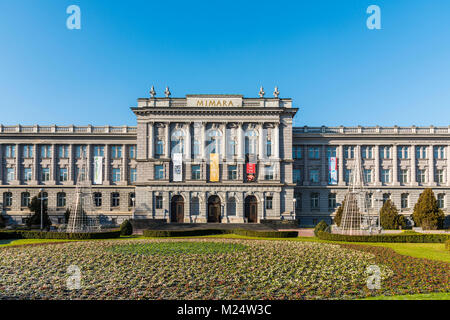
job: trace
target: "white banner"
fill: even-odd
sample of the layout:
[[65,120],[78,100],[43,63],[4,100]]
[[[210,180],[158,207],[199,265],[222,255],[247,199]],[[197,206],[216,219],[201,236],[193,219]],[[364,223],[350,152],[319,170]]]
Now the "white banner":
[[173,167],[173,181],[178,181],[176,182],[182,181],[182,158],[183,154],[181,153],[175,153],[172,155]]
[[337,162],[337,158],[335,157],[330,157],[329,160],[329,184],[332,185],[336,185],[338,181]]
[[100,185],[102,184],[103,166],[103,157],[99,156],[95,156],[94,159],[94,179],[93,183],[96,184]]

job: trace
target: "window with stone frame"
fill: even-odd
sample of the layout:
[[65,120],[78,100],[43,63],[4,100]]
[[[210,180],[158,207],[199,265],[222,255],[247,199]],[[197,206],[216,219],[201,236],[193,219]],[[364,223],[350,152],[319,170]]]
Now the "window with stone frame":
[[409,182],[408,180],[409,174],[408,169],[400,169],[399,174],[399,182],[404,184]]
[[159,195],[155,196],[155,208],[158,209],[162,209],[163,207],[163,197]]
[[13,201],[13,197],[11,192],[4,192],[3,195],[3,207],[7,207],[7,208],[12,206]]
[[315,192],[310,194],[310,205],[312,210],[315,210],[320,209],[320,194]]
[[437,159],[445,159],[445,151],[446,147],[444,146],[434,146],[434,158]]
[[57,193],[57,207],[65,207],[66,205],[66,193],[62,192],[58,192],[60,193]]
[[94,200],[94,206],[97,207],[101,207],[102,205],[102,193],[100,192],[94,192],[93,196]]
[[409,208],[409,194],[405,193],[404,193],[402,194],[401,195],[401,209],[405,209]]
[[201,166],[199,165],[192,165],[191,168],[191,179],[194,180],[200,180],[201,178]]
[[111,193],[111,207],[119,207],[120,205],[120,194],[117,192],[113,192],[115,193]]
[[336,199],[336,193],[329,193],[328,198],[328,208],[331,209],[335,209],[337,204]]
[[238,178],[238,172],[237,165],[228,165],[228,180],[237,180]]
[[418,169],[417,172],[417,181],[420,183],[426,183],[426,170],[424,169]]
[[154,179],[156,180],[160,180],[164,179],[164,166],[162,165],[154,165]]
[[381,146],[379,147],[380,159],[391,159],[391,146]]
[[273,207],[273,197],[271,196],[266,196],[266,200],[265,202],[266,208],[267,210],[271,210]]
[[427,146],[416,146],[416,159],[427,159]]
[[437,195],[437,204],[440,209],[446,208],[445,207],[445,194],[441,193]]
[[22,192],[21,195],[21,207],[28,207],[30,204],[30,193],[28,192]]
[[437,183],[441,184],[445,183],[445,178],[444,169],[436,169],[436,173],[435,180]]
[[362,158],[365,159],[373,159],[373,146],[362,146],[361,148]]

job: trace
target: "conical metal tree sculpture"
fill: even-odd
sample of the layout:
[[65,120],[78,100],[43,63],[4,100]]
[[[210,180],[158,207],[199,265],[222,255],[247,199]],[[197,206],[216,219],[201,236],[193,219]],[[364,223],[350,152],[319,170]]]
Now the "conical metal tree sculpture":
[[362,172],[360,159],[358,157],[354,162],[351,173],[349,187],[347,194],[346,193],[341,223],[339,229],[339,233],[353,235],[363,234],[367,233],[367,228],[363,224],[363,217],[369,215],[368,204],[368,195],[365,189],[364,177]]
[[76,192],[73,203],[70,209],[69,221],[65,232],[87,232],[100,231],[100,224],[98,216],[94,214],[93,203],[93,197],[90,179],[90,170],[87,159],[83,153],[81,161],[81,166],[78,171],[76,179]]

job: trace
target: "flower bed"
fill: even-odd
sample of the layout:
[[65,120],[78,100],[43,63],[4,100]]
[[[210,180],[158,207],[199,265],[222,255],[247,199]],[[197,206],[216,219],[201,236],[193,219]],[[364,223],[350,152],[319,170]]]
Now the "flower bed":
[[[0,299],[347,299],[386,294],[408,294],[422,292],[441,292],[449,290],[450,264],[402,256],[389,249],[365,247],[356,245],[339,245],[313,242],[222,239],[166,239],[106,240],[24,247],[0,247]],[[375,263],[381,268],[381,290],[369,290],[366,285],[367,276],[365,272],[368,266]],[[67,268],[72,265],[78,266],[81,271],[81,290],[67,290],[66,283],[68,277]]]
[[64,232],[58,232],[36,231],[32,230],[28,231],[20,230],[10,231],[0,232],[0,239],[69,239],[73,240],[82,239],[101,239],[120,238],[120,230],[116,230],[99,232],[80,232],[76,233]]

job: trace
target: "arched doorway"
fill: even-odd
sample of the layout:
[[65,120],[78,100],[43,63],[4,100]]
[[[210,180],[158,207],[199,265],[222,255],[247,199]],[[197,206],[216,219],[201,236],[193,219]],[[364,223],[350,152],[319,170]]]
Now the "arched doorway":
[[170,222],[177,223],[183,223],[184,221],[184,201],[183,197],[179,195],[172,196],[171,205]]
[[245,211],[244,215],[246,219],[247,217],[247,222],[252,223],[256,223],[258,214],[257,209],[257,200],[255,196],[251,195],[245,198]]
[[207,222],[220,223],[221,221],[221,202],[219,197],[215,195],[209,197],[208,202],[208,213]]

